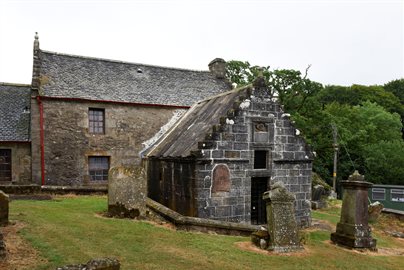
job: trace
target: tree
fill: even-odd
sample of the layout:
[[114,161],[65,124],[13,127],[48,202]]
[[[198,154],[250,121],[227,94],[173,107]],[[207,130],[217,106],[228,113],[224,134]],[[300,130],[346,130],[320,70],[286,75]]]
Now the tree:
[[269,66],[265,67],[251,66],[249,62],[232,60],[227,62],[227,70],[226,74],[228,79],[239,86],[243,86],[252,83],[254,80],[261,72],[270,91],[270,96],[279,98],[279,99],[287,111],[291,113],[308,111],[305,107],[309,100],[313,96],[322,89],[322,85],[307,78],[307,74],[309,67],[306,70],[306,72],[303,76],[300,71],[288,69],[271,70]]

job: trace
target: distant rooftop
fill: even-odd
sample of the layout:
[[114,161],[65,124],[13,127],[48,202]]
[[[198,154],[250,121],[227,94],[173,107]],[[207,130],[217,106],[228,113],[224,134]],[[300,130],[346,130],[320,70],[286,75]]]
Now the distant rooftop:
[[0,83],[0,141],[29,141],[30,109],[30,85],[4,83]]

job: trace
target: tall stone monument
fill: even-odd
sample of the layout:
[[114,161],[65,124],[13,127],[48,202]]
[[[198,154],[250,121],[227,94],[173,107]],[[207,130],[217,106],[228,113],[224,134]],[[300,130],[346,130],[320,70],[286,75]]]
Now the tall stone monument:
[[118,166],[110,169],[108,183],[108,214],[111,216],[125,218],[132,218],[145,217],[146,213],[146,204],[145,199],[147,195],[147,185],[145,171],[142,166],[133,166],[129,167],[123,166]]
[[0,189],[0,226],[4,226],[8,224],[9,220],[9,196],[2,191]]
[[368,224],[368,190],[372,185],[372,183],[364,181],[364,176],[355,171],[347,180],[341,182],[343,189],[343,198],[340,221],[337,225],[336,232],[331,234],[331,241],[337,244],[351,248],[376,250],[376,240],[371,237],[371,229]]
[[271,190],[264,193],[263,198],[266,202],[268,230],[270,236],[268,250],[278,252],[289,252],[303,249],[299,242],[298,229],[296,220],[294,207],[295,195],[287,191],[282,182],[278,182],[273,185]]

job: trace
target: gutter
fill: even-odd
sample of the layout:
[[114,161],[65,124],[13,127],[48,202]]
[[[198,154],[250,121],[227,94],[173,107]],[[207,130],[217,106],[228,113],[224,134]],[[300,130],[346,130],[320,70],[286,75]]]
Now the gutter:
[[40,96],[36,96],[39,108],[40,118],[40,143],[41,163],[41,185],[45,185],[45,169],[44,150],[44,127],[43,108],[43,104]]

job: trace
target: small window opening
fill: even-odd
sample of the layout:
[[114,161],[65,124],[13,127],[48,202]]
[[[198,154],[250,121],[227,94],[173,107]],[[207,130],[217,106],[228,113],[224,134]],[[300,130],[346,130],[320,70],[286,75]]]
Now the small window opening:
[[89,108],[89,132],[93,134],[105,134],[105,109]]
[[396,202],[404,202],[404,190],[398,189],[391,189],[391,201]]
[[372,200],[385,200],[385,189],[381,188],[372,188]]
[[263,169],[267,168],[267,156],[268,151],[262,150],[255,150],[254,153],[254,169]]
[[89,158],[88,156],[89,174],[92,181],[106,181],[108,180],[109,162],[109,157],[107,156],[90,156]]

